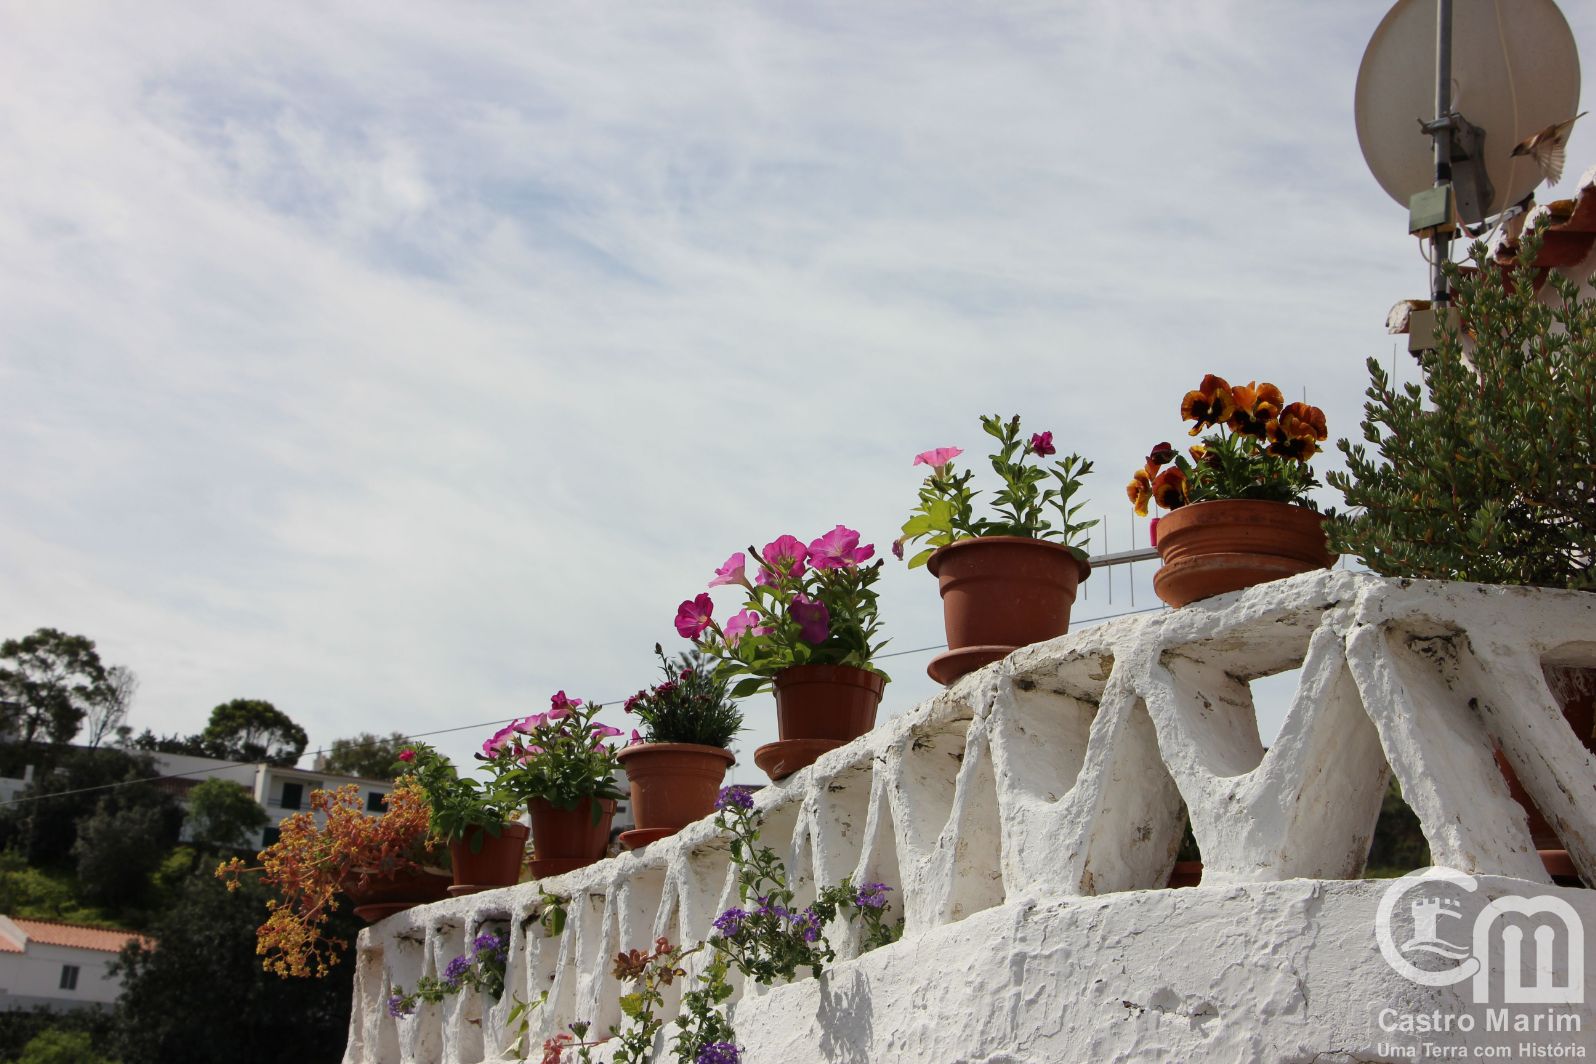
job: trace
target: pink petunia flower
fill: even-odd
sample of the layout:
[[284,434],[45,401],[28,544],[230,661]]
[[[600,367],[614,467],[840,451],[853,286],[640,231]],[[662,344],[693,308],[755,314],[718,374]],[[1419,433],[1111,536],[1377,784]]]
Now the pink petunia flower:
[[963,453],[961,448],[953,447],[944,447],[921,453],[915,457],[913,465],[927,465],[937,469],[944,466]]
[[685,639],[696,640],[712,623],[713,602],[707,593],[701,593],[694,598],[680,604],[675,621],[676,630]]
[[873,544],[860,548],[858,544],[860,534],[839,524],[830,532],[808,544],[809,560],[816,570],[848,568],[867,560],[875,555]]
[[590,723],[590,732],[595,736],[601,738],[608,738],[622,735],[623,733],[621,729],[597,722]]
[[630,737],[630,743],[633,745],[641,744],[643,742],[643,738],[638,730],[634,728],[631,732]]
[[551,708],[558,709],[573,710],[583,706],[583,700],[568,698],[562,689],[551,697]]
[[1053,443],[1051,430],[1031,435],[1028,447],[1029,451],[1039,457],[1047,457],[1056,453],[1056,448]]
[[783,535],[765,545],[761,554],[766,566],[777,574],[787,577],[796,578],[802,576],[805,571],[808,551],[803,543],[791,535]]
[[545,725],[549,716],[545,714],[536,714],[517,721],[512,726],[513,730],[522,734],[530,734],[537,729]]
[[825,641],[829,633],[829,612],[824,604],[799,594],[794,599],[790,607],[790,614],[800,627],[800,638],[812,645],[817,645]]
[[405,763],[410,763],[414,761],[416,757],[416,752],[412,749],[404,749],[398,756],[398,760]]
[[746,555],[742,552],[734,552],[722,566],[716,569],[714,578],[709,582],[708,587],[712,588],[718,586],[736,584],[748,587],[749,583],[745,573],[746,561]]
[[515,730],[513,724],[500,729],[482,745],[482,752],[485,757],[491,759],[497,756],[508,744]]
[[753,630],[760,617],[754,610],[744,609],[727,620],[723,629],[723,635],[728,646],[735,647],[744,633]]

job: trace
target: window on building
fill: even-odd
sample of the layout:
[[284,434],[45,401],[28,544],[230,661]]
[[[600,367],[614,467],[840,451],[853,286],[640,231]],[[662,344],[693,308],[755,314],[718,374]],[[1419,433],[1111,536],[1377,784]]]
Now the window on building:
[[285,782],[282,788],[281,807],[286,809],[297,810],[301,808],[303,796],[303,784],[294,782]]
[[367,794],[366,808],[367,812],[376,813],[380,813],[385,811],[385,807],[383,801],[385,794],[378,792],[371,792]]
[[63,965],[60,981],[60,990],[76,990],[80,970],[79,966],[73,965]]
[[262,848],[268,847],[279,841],[281,832],[279,827],[274,826],[264,828],[262,840]]

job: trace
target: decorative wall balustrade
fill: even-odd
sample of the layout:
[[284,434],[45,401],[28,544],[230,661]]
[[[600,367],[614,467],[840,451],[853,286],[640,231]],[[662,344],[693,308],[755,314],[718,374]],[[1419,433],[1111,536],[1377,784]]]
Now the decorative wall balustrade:
[[[1204,863],[1203,887],[1361,876],[1389,775],[1394,773],[1430,844],[1434,861],[1468,872],[1550,882],[1492,754],[1498,747],[1559,835],[1586,884],[1596,883],[1596,762],[1574,737],[1545,678],[1547,666],[1596,666],[1596,594],[1390,580],[1323,571],[1178,610],[1124,618],[1020,650],[758,795],[767,841],[782,856],[802,902],[843,877],[894,884],[907,949],[928,932],[994,906],[1159,889],[1167,884],[1188,817]],[[559,878],[412,909],[361,933],[347,1064],[396,1061],[461,1064],[512,1057],[511,1001],[548,997],[534,1012],[524,1054],[536,1060],[542,1039],[579,1019],[602,1031],[621,1020],[609,961],[620,950],[707,939],[714,916],[736,901],[726,842],[706,820],[669,839]],[[484,928],[510,932],[508,986],[498,1004],[466,992],[397,1020],[384,1007],[391,988],[440,971]],[[1259,734],[1251,683],[1297,669],[1296,689],[1278,736],[1266,751]],[[558,938],[542,931],[540,889],[568,898],[569,925]],[[858,947],[841,922],[829,932],[844,965]]]

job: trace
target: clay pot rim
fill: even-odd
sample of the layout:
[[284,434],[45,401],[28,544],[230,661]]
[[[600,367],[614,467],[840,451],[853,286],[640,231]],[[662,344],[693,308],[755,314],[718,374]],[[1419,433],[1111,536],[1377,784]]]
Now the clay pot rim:
[[[501,824],[498,836],[488,835],[488,838],[502,837],[509,835],[513,837],[519,833],[524,835],[530,833],[530,826],[518,820],[505,820]],[[448,839],[448,845],[467,844],[473,832],[484,831],[481,825],[471,825],[467,830],[465,835],[458,838]]]
[[1186,504],[1158,515],[1160,540],[1170,533],[1172,524],[1177,532],[1184,526],[1199,519],[1191,514],[1202,514],[1206,508],[1235,508],[1243,510],[1259,510],[1270,513],[1283,514],[1290,511],[1293,516],[1287,519],[1306,524],[1321,523],[1327,519],[1327,515],[1303,505],[1276,500],[1254,499],[1216,499]]
[[875,690],[878,694],[883,693],[886,679],[881,673],[872,669],[853,666],[806,663],[788,666],[780,670],[771,678],[773,686],[788,684],[808,682],[828,682],[848,684]]
[[628,745],[616,752],[617,759],[623,761],[649,751],[668,753],[699,752],[724,757],[729,767],[736,764],[735,756],[729,748],[713,746],[707,744],[643,742]]
[[938,568],[949,553],[985,544],[1022,545],[1033,546],[1065,554],[1076,562],[1080,570],[1079,581],[1086,581],[1092,572],[1090,562],[1079,558],[1072,549],[1059,542],[1031,537],[1004,536],[965,537],[937,549],[926,561],[926,567],[932,576],[939,576]]

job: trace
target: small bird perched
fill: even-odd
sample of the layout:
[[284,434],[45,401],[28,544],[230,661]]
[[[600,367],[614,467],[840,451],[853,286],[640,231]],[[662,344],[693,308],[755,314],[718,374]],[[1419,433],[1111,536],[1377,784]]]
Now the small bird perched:
[[1565,149],[1571,129],[1575,122],[1587,112],[1582,112],[1568,120],[1548,126],[1517,145],[1510,154],[1515,157],[1530,156],[1538,166],[1548,186],[1553,185],[1561,179],[1565,163]]

